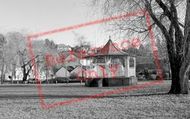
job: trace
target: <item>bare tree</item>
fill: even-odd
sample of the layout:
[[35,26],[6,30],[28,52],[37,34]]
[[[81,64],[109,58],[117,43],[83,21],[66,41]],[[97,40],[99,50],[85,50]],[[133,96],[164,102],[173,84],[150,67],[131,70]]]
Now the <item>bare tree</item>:
[[86,41],[86,40],[85,36],[82,35],[75,32],[73,32],[73,33],[75,37],[74,39],[77,43],[77,45],[76,46],[72,48],[74,52],[77,52],[79,56],[80,54],[81,56],[83,55],[79,53],[86,52],[89,50],[90,50],[90,43]]
[[16,68],[16,67],[20,67],[22,70],[23,74],[23,78],[22,79],[24,83],[27,79],[34,65],[35,64],[31,61],[35,60],[36,63],[37,61],[37,59],[39,55],[38,54],[34,54],[36,55],[33,60],[30,58],[27,50],[26,39],[25,35],[21,33],[17,32],[11,32],[7,33],[6,37],[8,41],[7,52],[8,57],[7,60],[11,63],[9,64],[14,66],[12,71],[15,72]]
[[49,53],[48,55],[55,57],[56,57],[60,56],[58,54],[58,45],[54,43],[55,42],[48,39],[45,39],[45,44],[44,44],[46,48],[44,50],[44,60],[46,61],[44,65],[44,68],[46,72],[45,75],[46,73],[46,82],[49,83],[48,79],[52,78],[52,74],[53,75],[52,73],[55,73],[54,70],[55,69],[56,69],[58,64],[57,63],[56,58],[53,58],[53,61],[49,62],[50,63],[52,63],[52,66],[49,66],[46,55],[47,53]]
[[28,58],[28,55],[26,49],[23,51],[18,51],[18,53],[20,57],[20,62],[23,73],[23,82],[27,81],[29,74],[30,73],[32,69],[35,64],[33,62],[34,59],[36,64],[37,62],[37,60],[36,60],[39,56],[40,55],[36,55],[33,59]]
[[5,45],[6,41],[4,35],[0,34],[0,52],[1,66],[1,85],[3,83],[5,72]]
[[[188,63],[190,60],[188,59],[189,55],[189,50],[188,52],[189,47],[188,32],[189,26],[188,22],[189,16],[189,0],[187,0],[186,23],[187,24],[183,24],[183,20],[179,15],[183,15],[183,9],[178,9],[179,6],[185,7],[185,1],[183,0],[104,0],[103,4],[104,12],[105,13],[111,15],[118,13],[124,12],[128,12],[138,9],[144,10],[145,8],[144,15],[131,18],[127,20],[123,19],[117,22],[112,23],[114,27],[111,28],[117,31],[124,33],[128,35],[135,33],[142,34],[143,40],[144,38],[145,40],[149,33],[149,29],[153,29],[155,31],[156,35],[162,33],[160,34],[164,36],[164,39],[166,43],[169,60],[172,76],[172,84],[169,93],[173,93],[177,94],[181,93],[183,94],[187,94],[189,89],[188,90],[189,68],[189,63]],[[149,14],[151,18],[152,23],[147,30],[145,20],[148,13]],[[182,72],[186,71],[180,75],[180,69],[181,71]],[[158,51],[153,51],[153,53],[158,53]],[[182,32],[185,31],[185,33]],[[181,14],[178,13],[180,12]],[[185,30],[184,28],[185,25]]]

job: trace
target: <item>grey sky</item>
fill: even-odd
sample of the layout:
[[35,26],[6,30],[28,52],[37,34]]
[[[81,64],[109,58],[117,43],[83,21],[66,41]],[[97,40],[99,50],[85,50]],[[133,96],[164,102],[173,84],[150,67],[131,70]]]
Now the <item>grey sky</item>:
[[[47,31],[68,26],[74,25],[91,21],[102,18],[101,11],[97,6],[97,9],[89,6],[91,0],[0,0],[0,33],[4,33],[11,31],[18,31],[28,33],[35,33]],[[91,44],[96,46],[103,45],[108,39],[109,35],[111,35],[113,41],[117,41],[120,39],[114,39],[111,33],[105,32],[103,25],[99,23],[99,25],[90,26],[74,31],[77,33],[85,36],[87,41],[90,41]],[[59,33],[52,35],[47,36],[42,38],[43,39],[48,38],[55,41],[57,43],[62,43],[72,45],[76,45],[78,41],[74,40],[75,37],[71,30],[70,32]],[[181,12],[179,18],[184,19],[184,12]],[[180,10],[181,11],[181,7]]]
[[[82,23],[101,18],[100,10],[98,8],[96,14],[94,14],[94,10],[92,10],[89,6],[89,1],[91,0],[0,0],[0,16],[1,14],[0,21],[0,31],[1,33],[5,33],[11,31],[18,31],[30,33],[33,33],[46,31],[54,29]],[[79,30],[75,30],[76,33],[83,35],[86,37],[87,41],[89,41],[94,45],[98,45],[102,43],[105,43],[107,39],[108,41],[108,35],[110,34],[105,34],[103,29],[100,25],[97,25],[88,27]],[[76,44],[76,40],[73,40],[74,36],[72,32],[65,32],[63,33],[59,33],[46,37],[52,40],[53,40],[57,43],[63,43],[67,44],[74,45]]]

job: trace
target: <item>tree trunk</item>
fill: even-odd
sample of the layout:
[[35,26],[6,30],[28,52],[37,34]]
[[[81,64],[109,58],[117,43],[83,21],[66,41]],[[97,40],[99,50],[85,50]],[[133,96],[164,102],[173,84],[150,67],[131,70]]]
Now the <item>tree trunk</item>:
[[[4,64],[2,64],[1,73],[1,84],[3,84],[4,76]],[[3,63],[4,63],[4,62],[3,61]]]
[[169,39],[166,39],[167,45],[167,49],[169,60],[171,72],[171,78],[172,82],[171,84],[171,88],[169,92],[171,94],[179,94],[181,89],[180,84],[180,76],[179,78],[181,63],[181,55],[179,55],[176,53],[174,39],[176,39],[175,37],[178,37],[176,36],[174,37],[174,28],[172,24],[170,24],[169,35],[171,36],[167,38]]
[[23,81],[24,83],[27,79],[27,74],[25,72],[23,75]]
[[181,90],[180,83],[180,76],[179,78],[180,71],[180,67],[179,62],[175,61],[171,62],[170,61],[171,67],[171,71],[172,81],[171,88],[169,92],[171,94],[179,94]]
[[183,44],[184,42],[183,57],[183,61],[180,71],[180,83],[181,91],[180,93],[184,94],[188,94],[189,90],[189,86],[190,72],[190,0],[187,0],[186,12],[185,23],[184,36],[184,40]]
[[27,79],[26,69],[25,66],[23,66],[23,84]]
[[186,38],[185,45],[186,48],[183,61],[180,71],[180,81],[181,93],[184,94],[188,94],[189,90],[189,86],[190,72],[190,32],[189,30],[188,35]]
[[[190,72],[190,66],[189,62],[185,61],[184,61],[181,68],[180,73],[180,82],[181,92],[180,93],[184,94],[188,94],[189,90],[189,86]],[[188,61],[190,61],[189,59]],[[189,55],[190,57],[190,54]]]
[[5,65],[4,58],[3,58],[1,71],[1,83],[2,85],[5,77],[5,75],[4,69]]

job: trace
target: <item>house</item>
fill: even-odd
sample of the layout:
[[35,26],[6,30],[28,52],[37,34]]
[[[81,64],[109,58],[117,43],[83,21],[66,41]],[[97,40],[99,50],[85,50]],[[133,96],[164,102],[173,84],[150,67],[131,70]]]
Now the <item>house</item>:
[[81,64],[80,66],[78,66],[70,72],[70,79],[75,79],[79,81],[83,80],[79,77],[83,77],[83,68]]
[[65,59],[64,65],[68,70],[69,66],[70,68],[75,69],[76,67],[82,65],[80,63],[80,59],[78,58],[76,53],[73,52],[69,53],[69,54]]
[[135,56],[130,55],[124,52],[115,46],[111,39],[109,39],[109,40],[104,47],[98,50],[96,54],[86,56],[85,58],[86,62],[89,62],[90,60],[90,63],[83,63],[85,64],[89,64],[89,66],[84,66],[86,67],[84,72],[83,77],[86,81],[86,85],[89,86],[99,86],[97,87],[106,86],[117,86],[128,85],[132,85],[137,83],[136,74],[136,60]]
[[55,74],[55,77],[58,78],[66,78],[70,77],[70,73],[65,67],[61,67]]

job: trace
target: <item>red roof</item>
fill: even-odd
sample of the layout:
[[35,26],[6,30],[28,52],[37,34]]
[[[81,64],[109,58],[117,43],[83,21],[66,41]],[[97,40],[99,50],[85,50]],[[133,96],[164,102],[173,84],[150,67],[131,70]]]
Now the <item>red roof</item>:
[[103,48],[99,50],[97,54],[95,55],[126,55],[128,54],[124,52],[115,46],[115,44],[111,41],[113,40],[109,40]]

